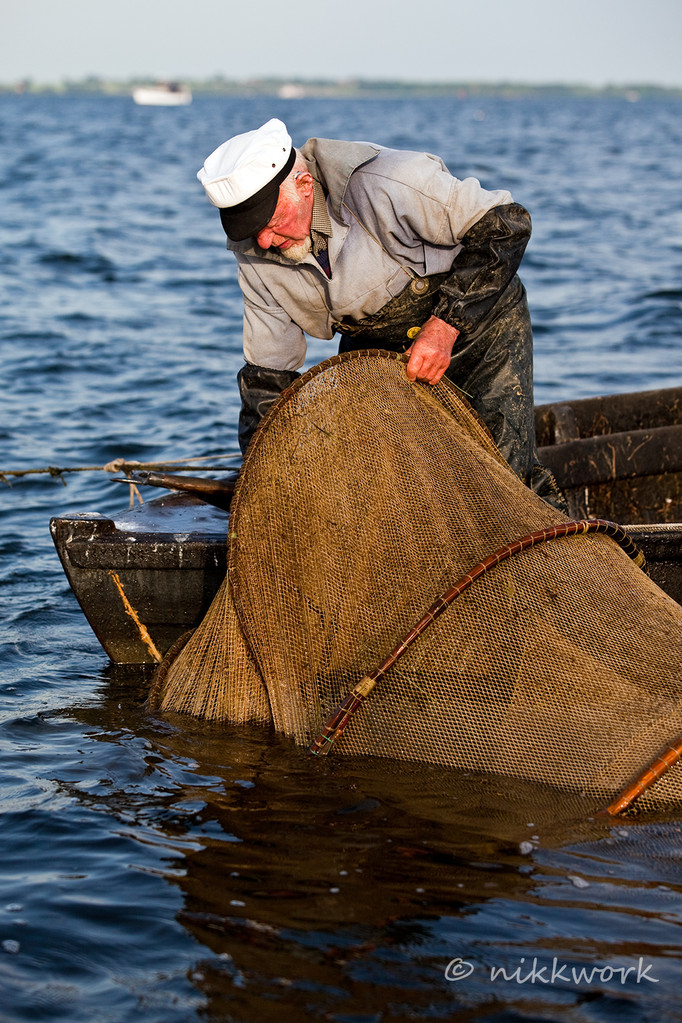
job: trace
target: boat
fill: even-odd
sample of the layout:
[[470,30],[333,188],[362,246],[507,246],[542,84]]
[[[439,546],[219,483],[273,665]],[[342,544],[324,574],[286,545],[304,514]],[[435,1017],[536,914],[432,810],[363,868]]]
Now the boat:
[[192,94],[190,90],[174,82],[160,83],[154,85],[136,87],[131,94],[136,105],[151,106],[176,106],[187,105],[192,102]]
[[[52,537],[72,590],[101,645],[112,662],[124,664],[157,663],[177,639],[200,622],[225,576],[230,480],[224,481],[222,507],[200,498],[182,476],[165,480],[176,488],[111,518],[95,513],[72,513],[50,519]],[[576,400],[536,406],[536,430],[540,458],[553,472],[567,499],[571,518],[605,518],[623,525],[645,556],[650,577],[676,601],[682,603],[682,387]]]

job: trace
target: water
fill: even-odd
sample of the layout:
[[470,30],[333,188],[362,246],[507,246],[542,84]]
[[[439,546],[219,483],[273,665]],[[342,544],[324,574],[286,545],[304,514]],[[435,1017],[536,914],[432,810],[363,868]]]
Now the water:
[[[0,489],[0,666],[0,1020],[80,1023],[323,1020],[339,1023],[397,1023],[404,1020],[677,1020],[679,1012],[682,816],[675,814],[612,825],[586,820],[579,803],[537,786],[365,759],[312,762],[288,742],[256,728],[216,728],[146,715],[144,673],[109,665],[68,590],[47,531],[49,516],[69,510],[119,511],[122,495],[101,471],[56,478],[31,475]],[[203,99],[177,111],[137,107],[125,99],[0,96],[1,380],[0,469],[101,465],[117,456],[157,461],[235,450],[241,307],[234,266],[224,252],[219,225],[194,176],[205,155],[229,134],[281,115],[299,144],[310,134],[362,138],[440,153],[459,176],[474,174],[488,187],[507,187],[534,215],[534,235],[523,265],[536,334],[536,401],[681,384],[682,193],[679,186],[680,103],[606,101],[308,101]],[[331,343],[311,341],[309,365],[334,353]]]

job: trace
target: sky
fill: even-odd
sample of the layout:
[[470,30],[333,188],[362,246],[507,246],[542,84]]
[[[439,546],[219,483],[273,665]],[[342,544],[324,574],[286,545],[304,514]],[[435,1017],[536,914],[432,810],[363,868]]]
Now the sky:
[[0,82],[6,84],[28,79],[45,85],[92,75],[124,81],[136,77],[200,79],[221,75],[230,80],[270,77],[281,79],[330,79],[361,78],[374,80],[569,83],[597,86],[647,83],[682,87],[682,0],[333,0],[101,0],[5,0],[0,15]]

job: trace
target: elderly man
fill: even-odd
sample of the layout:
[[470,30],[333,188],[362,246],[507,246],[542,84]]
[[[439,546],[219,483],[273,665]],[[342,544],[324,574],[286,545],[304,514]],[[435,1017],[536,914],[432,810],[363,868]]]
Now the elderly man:
[[408,378],[434,384],[445,374],[461,389],[488,426],[501,453],[521,479],[552,504],[563,505],[551,475],[536,462],[532,388],[532,335],[525,291],[516,273],[531,232],[529,215],[505,190],[487,191],[473,178],[460,180],[451,175],[440,158],[424,153],[393,150],[369,143],[312,138],[297,152],[283,123],[274,118],[257,129],[227,140],[207,158],[197,176],[219,213],[231,249],[236,255],[244,301],[244,366],[238,376],[242,405],[239,428],[240,444],[244,452],[259,421],[280,392],[296,378],[306,356],[305,334],[326,340],[341,334],[340,352],[374,347],[409,352]]

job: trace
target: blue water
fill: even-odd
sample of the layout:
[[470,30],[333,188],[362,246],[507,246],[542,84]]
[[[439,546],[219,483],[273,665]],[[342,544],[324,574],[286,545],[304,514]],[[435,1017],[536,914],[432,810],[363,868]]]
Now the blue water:
[[[314,763],[288,742],[254,728],[222,728],[150,717],[144,710],[145,675],[109,665],[68,589],[48,533],[49,516],[71,510],[118,511],[125,501],[107,473],[91,471],[56,479],[36,474],[0,486],[0,1020],[80,1023],[323,1020],[346,1023],[458,1020],[666,1021],[680,1019],[682,813],[611,826],[584,820],[575,804],[536,786],[362,759]],[[522,267],[535,325],[537,401],[682,384],[682,191],[679,178],[682,106],[676,102],[201,99],[182,109],[137,108],[128,99],[4,96],[0,98],[0,469],[99,466],[117,456],[146,460],[180,459],[235,450],[241,309],[234,265],[224,251],[220,227],[194,176],[206,154],[227,136],[276,115],[285,118],[297,144],[312,134],[367,139],[439,153],[458,176],[474,174],[488,187],[508,187],[533,215],[534,234]],[[331,343],[310,341],[309,365],[334,353]]]

